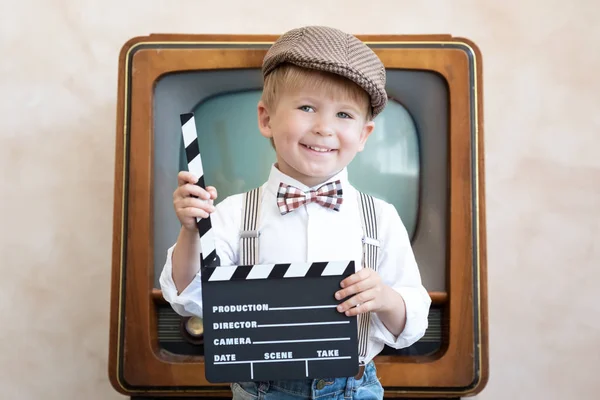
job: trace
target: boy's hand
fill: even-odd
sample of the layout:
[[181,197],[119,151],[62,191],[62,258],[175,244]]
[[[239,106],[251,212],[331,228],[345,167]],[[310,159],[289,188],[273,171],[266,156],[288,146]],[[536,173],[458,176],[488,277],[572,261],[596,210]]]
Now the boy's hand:
[[392,289],[383,283],[378,273],[372,269],[368,268],[364,268],[345,279],[339,284],[343,289],[335,292],[335,298],[339,300],[352,296],[338,306],[337,311],[344,312],[348,316],[353,316],[372,311],[374,312],[385,311],[385,307],[390,305],[390,300],[389,291]]
[[217,191],[214,187],[210,186],[205,190],[196,184],[198,178],[191,173],[186,171],[181,171],[178,175],[178,187],[173,194],[173,201],[175,212],[183,227],[189,231],[193,231],[197,230],[196,221],[196,217],[206,218],[216,209],[213,205],[213,200],[217,198]]

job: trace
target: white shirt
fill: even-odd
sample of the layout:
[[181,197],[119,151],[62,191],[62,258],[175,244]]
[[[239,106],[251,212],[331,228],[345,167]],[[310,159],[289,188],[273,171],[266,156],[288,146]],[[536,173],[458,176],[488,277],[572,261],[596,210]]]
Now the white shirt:
[[[330,180],[341,180],[344,200],[339,212],[324,207],[316,203],[310,203],[282,216],[277,208],[277,192],[280,182],[295,186],[307,192],[310,188],[282,173],[273,165],[268,181],[263,185],[259,225],[260,236],[259,247],[259,264],[354,260],[358,271],[361,267],[363,237],[356,189],[348,181],[346,168]],[[423,286],[407,232],[394,206],[379,199],[374,199],[379,231],[380,250],[377,270],[383,282],[398,292],[404,299],[406,310],[406,324],[402,333],[397,337],[391,334],[375,313],[371,314],[367,355],[364,361],[368,363],[383,349],[384,344],[396,349],[410,346],[423,336],[428,326],[428,316],[431,299]],[[238,265],[240,233],[243,214],[243,194],[229,196],[216,206],[216,210],[211,216],[216,248],[222,265]],[[178,295],[172,276],[172,247],[168,249],[166,261],[159,280],[163,295],[177,313],[183,316],[202,316],[202,291],[200,271],[188,286]]]

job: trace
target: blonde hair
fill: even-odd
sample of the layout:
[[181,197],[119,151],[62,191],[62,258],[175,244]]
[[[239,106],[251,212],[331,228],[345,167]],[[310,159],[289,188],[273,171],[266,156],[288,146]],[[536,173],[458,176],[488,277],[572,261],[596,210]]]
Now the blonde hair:
[[301,88],[306,89],[317,89],[324,90],[334,96],[350,99],[364,106],[366,113],[366,120],[372,120],[372,109],[369,95],[364,89],[355,83],[348,79],[339,75],[322,71],[303,68],[290,64],[282,64],[265,77],[263,91],[261,100],[263,101],[267,108],[272,109],[276,106],[279,96],[284,91],[294,91]]

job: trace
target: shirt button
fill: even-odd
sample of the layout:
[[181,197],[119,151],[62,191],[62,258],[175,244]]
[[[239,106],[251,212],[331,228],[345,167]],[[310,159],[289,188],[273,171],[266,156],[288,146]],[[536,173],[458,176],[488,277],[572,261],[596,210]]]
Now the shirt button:
[[316,385],[317,390],[322,390],[325,386],[325,381],[323,380],[319,380]]

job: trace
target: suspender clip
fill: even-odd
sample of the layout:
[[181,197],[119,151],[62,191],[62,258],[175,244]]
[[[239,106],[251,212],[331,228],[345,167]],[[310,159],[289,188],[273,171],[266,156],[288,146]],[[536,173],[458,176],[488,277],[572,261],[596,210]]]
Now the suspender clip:
[[260,232],[257,230],[252,230],[250,231],[243,231],[240,233],[240,237],[243,238],[256,238],[260,237]]
[[380,242],[379,240],[368,237],[363,237],[362,239],[362,243],[372,245],[376,247],[380,247]]

